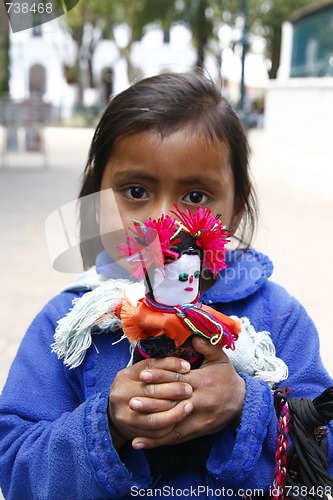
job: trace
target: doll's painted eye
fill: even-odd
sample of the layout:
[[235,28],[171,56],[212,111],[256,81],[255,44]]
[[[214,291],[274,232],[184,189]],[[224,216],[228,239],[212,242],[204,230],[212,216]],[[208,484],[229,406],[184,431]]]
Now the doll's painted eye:
[[199,278],[201,273],[199,269],[198,271],[196,271],[194,272],[194,276],[195,278]]
[[189,277],[188,273],[182,273],[181,275],[180,273],[178,277],[179,281],[184,282],[186,282],[187,281]]
[[145,199],[148,197],[148,193],[147,193],[146,189],[143,188],[139,186],[134,186],[127,189],[126,190],[126,194],[129,198],[134,199],[139,199],[137,200]]

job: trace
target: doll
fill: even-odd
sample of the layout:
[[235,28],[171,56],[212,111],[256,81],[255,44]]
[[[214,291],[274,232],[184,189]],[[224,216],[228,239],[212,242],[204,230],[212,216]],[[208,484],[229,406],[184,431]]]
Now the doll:
[[[157,220],[148,219],[144,222],[134,221],[126,241],[118,247],[120,260],[125,258],[130,265],[130,279],[117,279],[95,276],[93,289],[73,301],[73,308],[57,324],[52,349],[68,368],[73,369],[81,364],[96,334],[110,334],[110,342],[117,342],[127,338],[130,342],[131,355],[129,364],[150,357],[178,356],[188,360],[193,368],[198,368],[202,362],[202,357],[192,349],[191,339],[193,335],[203,336],[213,344],[223,348],[237,372],[243,372],[273,385],[287,378],[288,369],[284,362],[275,355],[275,347],[267,331],[256,332],[248,318],[230,317],[200,303],[199,284],[207,270],[214,276],[226,267],[226,247],[230,234],[223,226],[218,216],[214,217],[209,209],[198,208],[193,214],[188,210],[184,213],[176,207],[172,213],[175,217],[163,215]],[[121,329],[124,334],[117,340],[114,336]],[[95,271],[89,269],[88,274]]]
[[120,247],[121,257],[127,256],[132,267],[131,275],[139,279],[144,279],[146,286],[145,295],[135,307],[127,300],[123,300],[115,312],[121,321],[124,334],[135,346],[133,357],[134,362],[149,357],[178,356],[188,360],[193,368],[200,366],[202,360],[200,355],[194,352],[191,346],[191,336],[200,335],[206,338],[214,345],[233,350],[241,328],[240,320],[225,315],[201,303],[199,290],[202,270],[207,268],[214,275],[226,267],[225,260],[225,246],[228,242],[229,233],[223,226],[219,218],[212,215],[210,209],[198,207],[197,211],[193,214],[187,209],[185,214],[175,206],[176,210],[171,212],[176,218],[163,214],[158,220],[149,219],[143,223],[135,221],[125,244]]

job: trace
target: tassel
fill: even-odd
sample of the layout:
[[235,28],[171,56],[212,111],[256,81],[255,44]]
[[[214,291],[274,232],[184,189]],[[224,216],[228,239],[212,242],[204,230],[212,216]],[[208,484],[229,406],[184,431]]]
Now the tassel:
[[178,316],[184,321],[193,332],[208,338],[213,345],[217,344],[221,347],[225,346],[232,349],[234,348],[234,339],[228,327],[224,324],[220,322],[211,314],[197,306],[187,305],[180,308],[174,308],[177,312]]
[[123,301],[120,314],[121,321],[123,330],[126,336],[130,342],[135,343],[139,341],[142,337],[143,333],[138,323],[138,319],[136,314],[137,310],[134,306],[127,301]]
[[275,347],[271,339],[269,332],[266,331],[256,332],[247,317],[240,318],[242,330],[235,344],[235,350],[231,352],[226,352],[237,372],[242,372],[254,377],[265,381],[272,385],[288,378],[288,369],[284,361],[276,356]]
[[85,356],[86,352],[92,344],[92,333],[97,324],[100,331],[111,327],[114,329],[121,327],[120,320],[113,313],[120,300],[124,297],[130,297],[134,302],[144,295],[144,287],[143,283],[134,283],[128,280],[111,280],[111,279],[92,291],[87,293],[73,301],[73,307],[65,317],[59,320],[54,337],[55,342],[52,345],[52,352],[56,353],[59,359],[64,358],[64,364],[70,368],[75,368],[81,364]]

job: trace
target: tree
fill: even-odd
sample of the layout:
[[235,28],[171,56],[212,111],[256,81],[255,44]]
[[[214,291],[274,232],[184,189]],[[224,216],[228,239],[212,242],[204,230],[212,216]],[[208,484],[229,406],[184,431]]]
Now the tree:
[[9,23],[4,4],[1,1],[0,10],[0,95],[7,95],[9,91]]
[[[125,23],[129,28],[127,42],[117,47],[127,62],[129,82],[135,77],[135,70],[132,66],[130,55],[133,42],[140,38],[146,26],[152,23],[158,23],[167,35],[172,24],[176,22],[182,22],[186,24],[192,33],[193,44],[197,52],[196,66],[199,71],[203,70],[205,56],[217,38],[217,33],[222,24],[227,24],[233,28],[240,26],[240,20],[242,16],[242,0],[158,0],[121,0],[80,0],[77,6],[68,13],[67,20],[73,36],[78,45],[81,90],[86,87],[93,86],[91,63],[95,48],[99,40],[103,38],[113,39],[117,44],[116,27]],[[276,77],[280,56],[282,24],[297,9],[313,2],[313,0],[292,0],[247,0],[249,15],[249,32],[261,35],[266,41],[266,57],[271,60],[270,78]],[[215,56],[220,57],[219,50],[218,48]],[[239,39],[237,43],[241,44],[243,40]]]
[[293,0],[291,3],[290,0],[248,0],[250,9],[250,24],[252,32],[258,31],[265,38],[267,45],[267,56],[271,62],[271,68],[269,74],[270,78],[276,78],[277,72],[280,62],[280,56],[282,32],[282,25],[296,10],[314,3],[314,0]]

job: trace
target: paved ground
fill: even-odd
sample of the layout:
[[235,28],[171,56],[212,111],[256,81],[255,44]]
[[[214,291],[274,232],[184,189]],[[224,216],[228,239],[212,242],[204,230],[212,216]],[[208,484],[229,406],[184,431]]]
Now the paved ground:
[[[93,130],[65,129],[47,129],[46,134],[48,169],[41,168],[42,162],[38,156],[5,157],[6,168],[0,168],[0,260],[2,284],[1,288],[0,331],[0,390],[4,384],[9,368],[21,339],[30,321],[48,299],[59,291],[73,276],[53,271],[49,259],[44,234],[44,223],[47,216],[54,210],[75,198],[79,179],[84,165]],[[324,362],[333,376],[333,360],[330,354],[333,346],[333,321],[330,311],[332,300],[333,267],[330,260],[333,253],[332,219],[333,213],[333,200],[324,194],[317,179],[316,190],[310,185],[298,185],[284,173],[284,179],[279,178],[279,167],[274,149],[267,147],[264,131],[250,132],[249,137],[253,153],[252,165],[260,200],[261,219],[256,241],[256,247],[269,254],[276,264],[275,280],[286,286],[308,309],[319,328]],[[279,161],[284,160],[280,150]]]

